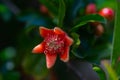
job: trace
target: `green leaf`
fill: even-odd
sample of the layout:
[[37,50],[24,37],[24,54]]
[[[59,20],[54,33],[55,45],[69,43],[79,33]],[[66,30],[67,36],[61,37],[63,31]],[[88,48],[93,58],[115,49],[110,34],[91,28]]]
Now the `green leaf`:
[[65,14],[65,5],[64,0],[59,0],[59,8],[58,21],[58,25],[59,27],[63,27],[63,22]]
[[71,31],[75,31],[81,27],[82,26],[88,23],[89,22],[95,22],[106,23],[106,19],[103,17],[97,14],[90,14],[92,15],[87,15],[81,18],[80,19],[77,24],[77,25],[74,26],[71,30]]
[[[113,68],[111,66],[108,61],[102,61],[102,63],[107,71],[109,78],[108,80],[119,80],[118,77],[116,73],[115,70],[113,70]],[[114,69],[115,69],[115,68]]]
[[119,0],[115,1],[117,2],[116,10],[115,23],[114,34],[113,43],[113,47],[112,60],[112,65],[115,70],[119,76],[120,74],[120,1]]
[[95,71],[96,71],[100,78],[100,80],[106,80],[106,76],[105,71],[101,68],[103,67],[98,66],[94,66],[93,69]]
[[73,33],[71,34],[74,40],[74,44],[72,48],[72,53],[77,57],[82,58],[82,57],[79,53],[78,48],[80,44],[80,42],[79,35],[77,33]]
[[30,74],[36,76],[38,76],[42,78],[47,76],[48,72],[48,70],[46,66],[45,57],[45,56],[41,54],[40,55],[34,54],[29,54],[31,53],[27,54],[22,63],[22,65],[25,71]]
[[80,44],[79,35],[76,33],[71,33],[71,34],[74,39],[75,45],[79,46]]

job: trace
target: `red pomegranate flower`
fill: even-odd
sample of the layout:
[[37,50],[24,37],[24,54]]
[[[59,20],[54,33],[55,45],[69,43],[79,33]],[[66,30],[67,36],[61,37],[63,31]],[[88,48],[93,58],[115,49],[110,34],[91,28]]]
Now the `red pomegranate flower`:
[[35,53],[44,53],[46,56],[46,62],[47,68],[51,68],[55,63],[57,55],[59,54],[61,60],[65,62],[67,62],[69,59],[69,49],[73,42],[73,40],[69,37],[68,36],[64,31],[57,27],[56,27],[53,29],[48,29],[44,27],[40,27],[39,29],[40,31],[40,35],[44,38],[43,42],[35,47],[32,52]]

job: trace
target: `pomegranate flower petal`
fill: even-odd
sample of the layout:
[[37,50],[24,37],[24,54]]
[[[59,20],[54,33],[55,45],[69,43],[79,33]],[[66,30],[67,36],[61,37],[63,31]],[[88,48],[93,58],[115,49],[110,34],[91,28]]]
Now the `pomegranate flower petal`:
[[40,27],[39,29],[40,33],[41,36],[45,38],[51,31],[51,30],[44,27]]
[[65,48],[65,50],[63,54],[60,54],[60,59],[64,62],[68,62],[69,58],[69,47]]
[[52,67],[53,67],[53,66],[55,63],[57,55],[52,55],[46,54],[46,64],[48,69]]
[[66,42],[68,46],[69,46],[73,44],[73,39],[67,36],[66,37]]
[[59,28],[57,27],[55,27],[54,30],[55,33],[58,34],[64,34],[65,32]]
[[32,51],[34,53],[43,53],[44,51],[44,43],[42,43],[40,44],[35,47],[34,48]]

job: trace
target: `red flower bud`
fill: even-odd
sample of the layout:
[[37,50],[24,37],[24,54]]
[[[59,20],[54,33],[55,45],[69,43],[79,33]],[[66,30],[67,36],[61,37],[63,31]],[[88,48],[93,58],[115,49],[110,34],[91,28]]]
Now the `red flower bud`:
[[65,62],[67,62],[69,59],[69,49],[73,42],[73,40],[69,37],[68,36],[64,31],[57,27],[56,27],[53,29],[48,29],[44,27],[40,27],[40,35],[44,38],[43,42],[35,47],[32,52],[35,53],[43,53],[47,56],[46,57],[47,68],[51,68],[55,63],[57,56],[58,55],[59,55],[61,60]]
[[92,14],[96,13],[97,9],[96,11],[96,5],[93,3],[89,4],[88,4],[86,8],[86,14]]
[[114,17],[114,11],[110,8],[104,8],[100,10],[99,13],[99,14],[109,20],[112,20]]
[[104,32],[104,28],[102,24],[98,24],[95,28],[95,35],[97,36],[101,36]]
[[44,14],[47,14],[48,12],[48,10],[46,6],[42,5],[40,5],[40,12]]

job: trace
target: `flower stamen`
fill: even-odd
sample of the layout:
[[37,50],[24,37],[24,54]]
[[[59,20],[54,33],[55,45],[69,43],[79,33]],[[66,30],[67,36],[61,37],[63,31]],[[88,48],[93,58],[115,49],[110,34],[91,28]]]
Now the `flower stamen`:
[[46,48],[45,53],[49,53],[48,52],[53,54],[58,53],[62,53],[63,51],[64,43],[64,39],[61,38],[63,37],[57,37],[60,35],[50,35],[52,36],[48,36],[45,40],[46,43],[45,48],[45,50]]

